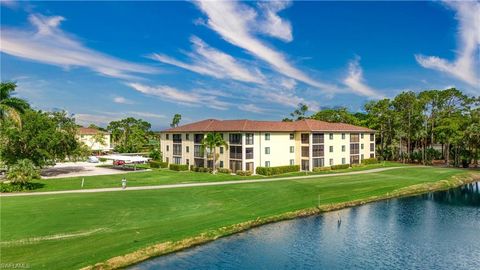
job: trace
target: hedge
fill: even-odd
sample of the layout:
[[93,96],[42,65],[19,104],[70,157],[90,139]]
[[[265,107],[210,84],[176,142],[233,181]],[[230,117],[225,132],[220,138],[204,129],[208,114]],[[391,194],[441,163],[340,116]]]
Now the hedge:
[[179,171],[188,171],[188,165],[184,164],[186,165],[180,164],[170,164],[169,167],[170,170]]
[[341,164],[339,165],[335,165],[331,166],[331,169],[333,170],[346,169],[347,169],[351,166],[348,164]]
[[313,172],[317,172],[328,171],[332,170],[332,168],[328,166],[329,167],[315,167],[313,168]]
[[151,160],[150,162],[149,160],[150,167],[153,168],[167,168],[169,164],[167,162],[157,161]]
[[230,174],[233,172],[229,169],[227,168],[219,168],[218,171],[219,173]]
[[374,158],[371,158],[367,159],[362,160],[362,162],[361,163],[366,165],[371,164],[376,164],[380,162],[376,159]]
[[197,167],[193,165],[191,165],[190,168],[191,171],[198,172],[211,172],[212,170],[211,168],[201,167]]
[[252,172],[250,171],[237,170],[236,173],[237,175],[242,176],[251,176],[252,174]]
[[291,165],[287,166],[267,167],[257,167],[256,169],[256,173],[260,175],[264,175],[266,176],[282,174],[290,172],[296,172],[300,171],[300,166],[298,165]]

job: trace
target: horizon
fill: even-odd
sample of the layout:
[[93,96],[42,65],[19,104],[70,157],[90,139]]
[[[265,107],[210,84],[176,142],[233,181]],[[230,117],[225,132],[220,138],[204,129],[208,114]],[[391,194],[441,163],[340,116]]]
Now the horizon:
[[18,82],[17,96],[28,100],[34,108],[49,111],[66,110],[83,126],[93,124],[104,127],[110,122],[129,116],[146,120],[152,124],[152,130],[162,130],[168,127],[174,113],[182,114],[181,125],[205,119],[239,119],[279,121],[295,109],[298,103],[306,103],[312,112],[327,108],[344,107],[353,112],[360,112],[367,101],[391,97],[403,91],[418,91],[454,87],[469,95],[479,96],[480,90],[479,33],[474,21],[480,9],[480,2],[448,2],[444,1],[406,2],[241,2],[96,2],[23,2],[1,1],[1,78]]

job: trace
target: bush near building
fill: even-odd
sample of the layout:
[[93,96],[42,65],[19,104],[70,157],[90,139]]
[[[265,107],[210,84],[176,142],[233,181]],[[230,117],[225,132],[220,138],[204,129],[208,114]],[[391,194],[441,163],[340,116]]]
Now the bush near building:
[[236,172],[237,175],[242,176],[251,176],[252,174],[252,172],[247,170],[248,171],[238,170]]
[[166,162],[164,162],[152,160],[150,162],[149,160],[150,167],[153,168],[168,168],[168,163]]
[[331,170],[347,169],[350,167],[350,164],[338,164],[340,165],[335,165],[331,166]]
[[217,170],[219,173],[230,174],[233,172],[229,169],[227,168],[220,168]]
[[282,174],[290,172],[296,172],[300,171],[300,166],[298,165],[290,165],[286,166],[268,167],[257,167],[256,169],[256,173],[258,174],[267,176],[274,175]]
[[188,171],[188,165],[178,164],[170,164],[169,167],[170,170],[179,171]]
[[317,172],[328,171],[332,170],[332,168],[328,166],[329,167],[315,167],[313,168],[313,172]]
[[366,159],[362,160],[361,164],[367,165],[372,164],[377,164],[379,161],[377,159],[373,158],[368,158],[370,159]]
[[211,168],[201,167],[197,167],[193,165],[191,165],[190,168],[191,171],[198,172],[211,172],[212,170]]

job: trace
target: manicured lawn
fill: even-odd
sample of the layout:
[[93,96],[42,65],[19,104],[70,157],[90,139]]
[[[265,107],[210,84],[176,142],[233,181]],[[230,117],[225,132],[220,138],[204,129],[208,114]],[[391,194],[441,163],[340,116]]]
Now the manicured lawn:
[[442,180],[466,171],[454,169],[410,167],[388,171],[358,175],[347,175],[304,180],[296,180],[223,186],[215,186],[190,188],[81,194],[71,194],[1,198],[1,263],[27,263],[34,269],[76,269],[120,255],[128,253],[153,244],[170,240],[177,240],[197,235],[202,232],[246,221],[316,206],[322,204],[342,202],[384,194],[411,185]]
[[[43,187],[33,190],[34,192],[43,191],[51,191],[64,190],[81,189],[82,178],[84,178],[84,189],[98,188],[121,187],[121,180],[124,176],[128,182],[128,186],[140,186],[199,182],[209,182],[235,180],[262,178],[266,176],[239,176],[219,173],[215,175],[208,173],[202,173],[186,171],[181,172],[173,171],[166,169],[153,169],[155,170],[144,172],[130,172],[123,174],[107,175],[80,177],[75,177],[51,179],[45,179],[33,181],[44,185]],[[342,170],[328,171],[317,173],[320,174],[346,172],[383,167],[402,166],[403,164],[399,163],[387,162],[380,164],[375,164]],[[280,177],[306,175],[304,172],[297,172],[293,173],[284,174],[273,177]],[[314,174],[309,172],[309,175]]]

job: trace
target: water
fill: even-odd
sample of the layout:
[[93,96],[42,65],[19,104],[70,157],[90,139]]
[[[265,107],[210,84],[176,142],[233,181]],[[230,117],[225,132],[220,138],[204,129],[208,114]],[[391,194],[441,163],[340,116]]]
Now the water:
[[[158,269],[436,269],[480,269],[480,184],[476,183],[443,192],[437,192],[409,198],[394,199],[328,213],[322,215],[281,222],[267,225],[183,251],[149,260],[130,268],[135,270]],[[337,222],[340,216],[342,223]]]

